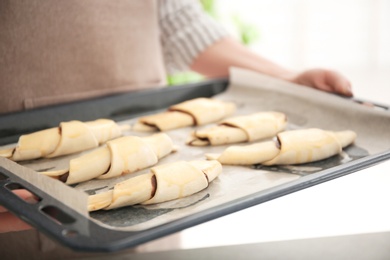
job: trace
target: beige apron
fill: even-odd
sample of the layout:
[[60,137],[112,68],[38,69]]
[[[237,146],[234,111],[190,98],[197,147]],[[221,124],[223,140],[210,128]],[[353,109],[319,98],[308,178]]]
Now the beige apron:
[[[151,87],[162,86],[165,82],[165,75],[159,41],[156,1],[150,0],[117,0],[113,1],[99,0],[0,0],[0,84],[1,92],[0,113],[12,112],[71,101]],[[85,254],[76,254],[70,250],[46,238],[35,230],[0,234],[0,259],[47,259],[86,256]]]
[[156,3],[152,0],[143,1],[121,0],[110,1],[100,0],[68,0],[64,1],[48,0],[1,0],[0,5],[0,83],[1,92],[0,114],[95,97],[163,85],[165,76],[160,45]]

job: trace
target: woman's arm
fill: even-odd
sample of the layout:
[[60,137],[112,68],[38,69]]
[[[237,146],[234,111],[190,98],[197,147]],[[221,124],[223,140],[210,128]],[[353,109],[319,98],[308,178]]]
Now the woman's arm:
[[198,56],[191,65],[191,69],[208,77],[223,77],[228,76],[229,68],[233,66],[247,69],[255,71],[292,82],[316,88],[324,91],[333,92],[347,96],[352,96],[351,85],[349,81],[343,76],[335,71],[322,69],[314,69],[301,72],[296,72],[285,68],[259,55],[232,38],[228,37],[220,40],[209,47]]

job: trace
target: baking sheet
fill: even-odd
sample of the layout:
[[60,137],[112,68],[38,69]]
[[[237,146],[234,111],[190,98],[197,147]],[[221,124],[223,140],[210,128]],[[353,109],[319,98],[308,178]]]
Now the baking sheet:
[[[229,90],[214,97],[223,100],[234,101],[238,106],[237,114],[246,114],[259,111],[272,110],[286,113],[289,121],[288,129],[316,127],[334,131],[349,129],[354,130],[358,136],[355,144],[345,149],[342,154],[323,161],[299,166],[268,167],[256,166],[252,167],[234,166],[223,166],[223,173],[205,190],[186,198],[155,205],[127,207],[109,211],[100,211],[91,213],[89,219],[102,228],[115,231],[123,231],[139,235],[145,234],[143,241],[173,232],[211,218],[220,216],[327,180],[352,172],[363,163],[366,168],[368,159],[378,154],[387,159],[390,147],[390,139],[387,135],[390,131],[390,113],[365,107],[347,99],[240,69],[232,69]],[[222,151],[227,146],[211,147],[189,147],[184,144],[193,127],[166,132],[179,148],[178,152],[161,160],[159,164],[180,160],[204,159],[205,153]],[[134,174],[108,180],[94,180],[74,186],[75,190],[85,191],[89,193],[100,192],[111,187],[116,183],[146,172],[147,169]],[[55,167],[61,168],[74,155],[52,160],[44,160],[22,163],[26,167],[37,170]],[[122,246],[132,246],[142,241],[137,238]],[[135,119],[121,121],[120,124],[133,124]],[[162,233],[157,232],[154,237],[149,231],[165,229]],[[129,131],[125,135],[146,135]],[[197,216],[200,220],[194,220],[193,216]],[[72,199],[77,203],[77,196]],[[57,183],[59,187],[65,184]]]

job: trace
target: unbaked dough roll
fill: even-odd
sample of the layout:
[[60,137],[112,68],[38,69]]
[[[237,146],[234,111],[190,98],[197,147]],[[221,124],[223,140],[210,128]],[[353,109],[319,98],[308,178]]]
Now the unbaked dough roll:
[[210,98],[197,98],[190,100],[172,106],[166,111],[161,113],[139,118],[137,123],[133,127],[133,131],[166,131],[189,126],[200,125],[216,122],[233,114],[236,109],[235,103],[222,101]]
[[200,146],[212,145],[212,146],[243,142],[250,142],[275,136],[278,133],[284,130],[287,124],[287,116],[283,113],[271,111],[266,112],[260,112],[248,115],[232,117],[224,120],[216,126],[204,129],[194,131],[191,136],[187,141],[187,145]]
[[105,145],[74,159],[70,160],[68,169],[44,172],[41,173],[48,176],[54,177],[59,179],[67,184],[73,184],[89,180],[96,178],[103,179],[111,178],[130,173],[155,165],[159,160],[174,151],[173,143],[170,137],[162,132],[148,137],[127,136],[108,141]]
[[112,190],[89,196],[89,201],[88,210],[93,211],[103,209],[107,210],[137,204],[154,204],[181,198],[189,196],[198,192],[208,187],[209,183],[215,179],[222,171],[222,165],[217,161],[179,161],[158,166],[151,168],[150,172],[142,175],[137,176],[116,184]]
[[75,121],[63,122],[57,127],[44,130],[21,136],[16,147],[0,151],[0,156],[2,156],[15,161],[27,160],[41,158],[51,158],[83,151],[93,148],[95,148],[109,140],[116,138],[122,135],[122,128],[113,121],[108,119],[99,119],[95,121],[85,122]]
[[227,148],[220,154],[206,154],[206,157],[211,160],[217,160],[223,164],[238,165],[250,165],[254,164],[275,165],[302,164],[317,161],[331,157],[341,152],[343,148],[353,143],[356,138],[356,133],[350,130],[337,132],[328,131],[312,128],[313,129],[294,130],[279,133],[274,141],[269,141],[243,146],[232,146]]

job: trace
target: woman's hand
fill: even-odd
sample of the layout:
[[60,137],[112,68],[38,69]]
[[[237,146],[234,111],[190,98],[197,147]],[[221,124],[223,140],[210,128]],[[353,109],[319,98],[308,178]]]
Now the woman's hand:
[[312,69],[299,73],[290,79],[290,81],[298,84],[305,85],[311,87],[328,92],[332,92],[346,96],[353,96],[351,88],[351,83],[342,75],[335,71],[323,69]]
[[255,71],[274,77],[321,90],[335,93],[347,96],[352,96],[351,85],[349,81],[343,76],[335,71],[322,69],[312,69],[299,73],[293,71],[285,68],[265,58],[254,52],[231,37],[227,37],[214,44],[198,55],[191,65],[191,69],[207,77],[228,77],[230,67],[237,67]]
[[[16,216],[8,211],[8,210],[1,206],[0,207],[0,233],[4,233],[8,232],[19,231],[30,229],[32,228],[32,227]],[[14,193],[18,195],[21,199],[28,201],[35,201],[33,194],[25,190],[14,190]]]

